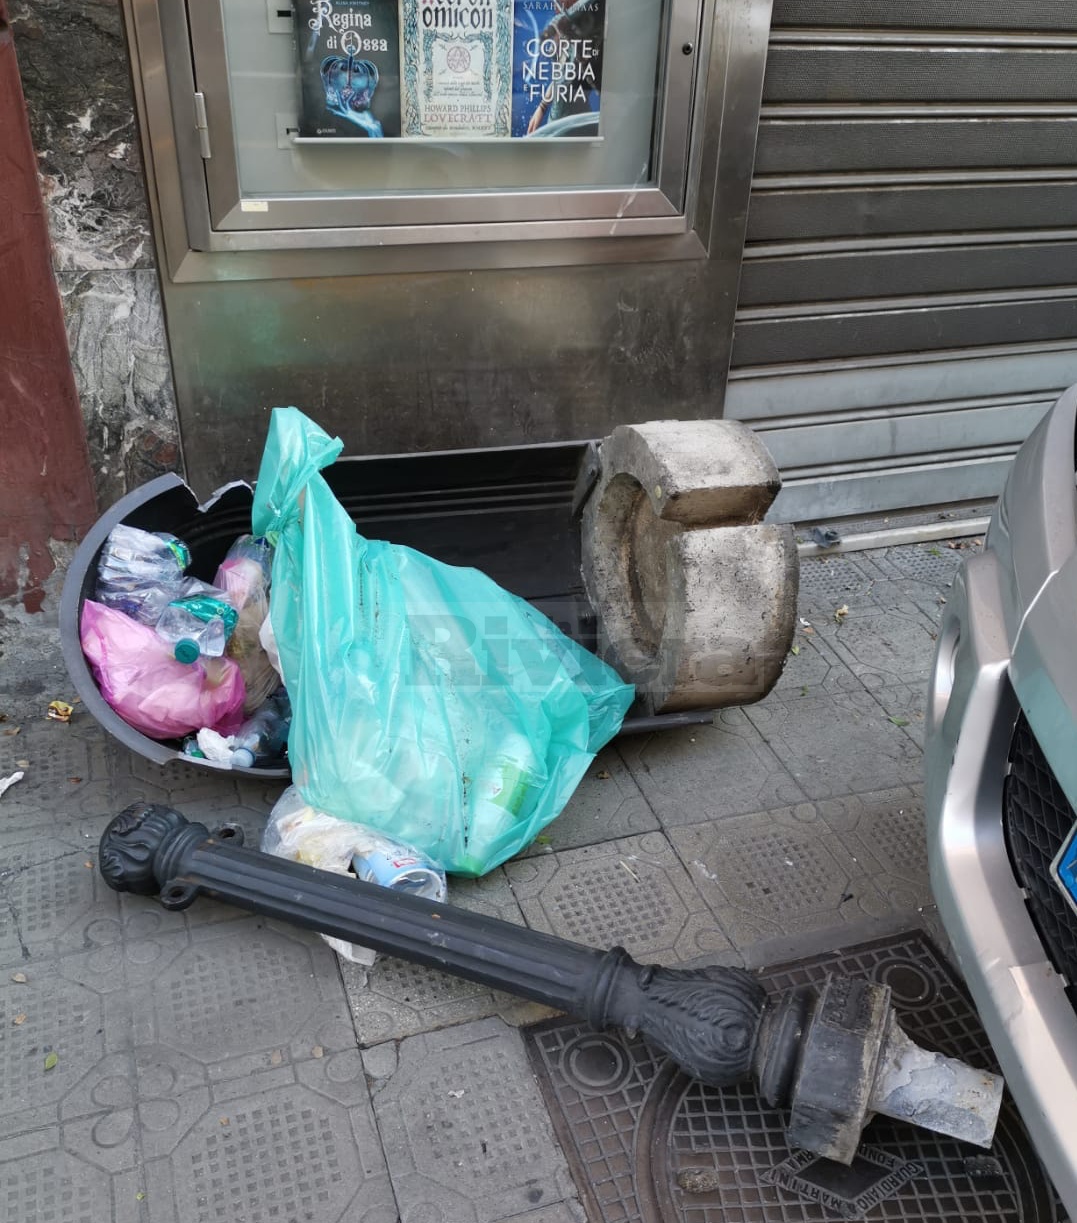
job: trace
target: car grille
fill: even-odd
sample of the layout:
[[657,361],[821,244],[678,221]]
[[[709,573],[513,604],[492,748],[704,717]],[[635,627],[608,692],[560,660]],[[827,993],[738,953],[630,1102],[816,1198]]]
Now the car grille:
[[1026,891],[1028,906],[1042,941],[1055,967],[1069,982],[1071,1002],[1077,982],[1077,915],[1060,891],[1051,874],[1051,865],[1077,818],[1077,813],[1066,798],[1023,714],[1016,725],[1010,748],[1010,769],[1004,792],[1004,823],[1008,848],[1017,880]]

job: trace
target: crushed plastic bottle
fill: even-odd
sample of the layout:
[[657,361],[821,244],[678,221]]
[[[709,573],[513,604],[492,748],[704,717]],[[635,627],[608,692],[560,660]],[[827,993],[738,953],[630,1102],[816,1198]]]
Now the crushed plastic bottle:
[[165,608],[155,626],[158,636],[173,646],[173,655],[178,662],[192,664],[201,657],[218,658],[224,654],[227,642],[237,623],[238,615],[234,607],[222,597],[202,593],[170,602]]
[[232,754],[233,767],[253,767],[257,764],[263,764],[277,761],[282,757],[287,741],[291,718],[291,706],[286,690],[280,687],[272,697],[244,722],[236,733]]
[[175,536],[164,532],[152,533],[120,523],[109,533],[98,562],[98,579],[95,594],[96,601],[144,624],[154,625],[169,602],[181,595],[185,571],[190,563],[190,553],[185,544]]

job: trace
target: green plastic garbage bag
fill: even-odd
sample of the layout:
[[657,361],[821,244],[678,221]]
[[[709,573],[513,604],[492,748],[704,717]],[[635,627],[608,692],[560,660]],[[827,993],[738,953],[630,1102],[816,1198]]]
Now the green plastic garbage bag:
[[293,712],[288,748],[294,782],[311,807],[373,827],[420,849],[450,873],[479,876],[519,852],[561,811],[596,753],[618,730],[635,692],[612,669],[560,632],[547,618],[476,570],[446,565],[404,546],[363,538],[320,474],[343,447],[295,408],[274,409],[255,493],[252,530],[275,544],[269,611]]

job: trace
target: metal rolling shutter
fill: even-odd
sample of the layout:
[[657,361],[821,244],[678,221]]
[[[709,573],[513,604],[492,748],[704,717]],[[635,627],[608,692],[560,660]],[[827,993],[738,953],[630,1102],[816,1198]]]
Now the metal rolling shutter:
[[761,430],[787,480],[772,517],[792,521],[845,516],[990,497],[998,492],[1013,452],[1062,388],[1077,380],[1077,2],[1064,0],[775,0],[726,411]]

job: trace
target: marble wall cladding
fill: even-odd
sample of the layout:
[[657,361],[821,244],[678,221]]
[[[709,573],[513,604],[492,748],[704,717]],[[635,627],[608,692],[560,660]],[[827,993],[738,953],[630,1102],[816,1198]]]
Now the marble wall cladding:
[[129,490],[166,471],[181,469],[176,414],[157,277],[153,268],[87,272],[60,271],[57,275],[65,312],[72,365],[86,423],[91,464],[101,506],[110,505]]
[[150,227],[138,147],[126,50],[117,0],[14,0],[10,7],[18,63],[50,221],[56,269],[86,271],[154,266]]
[[105,506],[161,471],[181,469],[179,431],[135,121],[128,60],[118,0],[11,0],[9,7],[20,72],[50,225],[54,265],[63,302],[75,379],[82,406],[99,504]]

